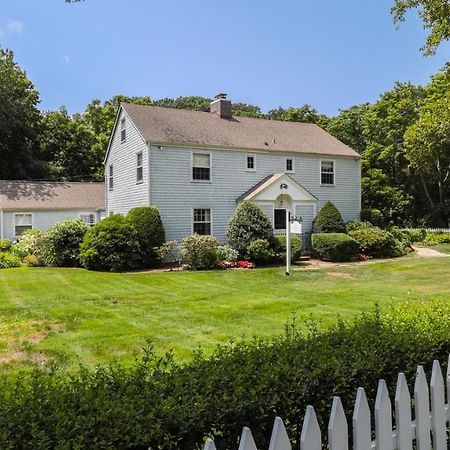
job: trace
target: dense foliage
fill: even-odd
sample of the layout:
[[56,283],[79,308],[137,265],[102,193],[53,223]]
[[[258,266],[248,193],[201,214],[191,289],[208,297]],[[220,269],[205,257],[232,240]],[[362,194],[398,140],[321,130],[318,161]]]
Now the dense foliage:
[[43,258],[47,264],[62,267],[75,267],[80,265],[80,246],[87,231],[88,227],[82,219],[72,219],[58,223],[49,229],[46,233],[45,257]]
[[332,202],[328,200],[324,205],[319,212],[315,218],[313,222],[313,228],[315,233],[341,233],[345,232],[345,225],[340,212]]
[[198,270],[211,269],[216,267],[218,263],[218,252],[219,242],[215,237],[195,234],[185,238],[182,242],[180,250],[180,262],[187,265],[194,270]]
[[98,368],[94,371],[82,370],[69,376],[53,371],[39,370],[10,379],[3,378],[0,388],[0,416],[8,419],[0,421],[0,447],[14,449],[32,448],[37,450],[63,448],[129,449],[140,450],[151,448],[166,450],[177,448],[200,449],[206,435],[215,438],[219,450],[238,447],[237,441],[243,426],[251,426],[258,448],[267,448],[275,415],[283,417],[290,437],[296,448],[299,444],[300,428],[307,405],[313,405],[321,424],[326,427],[333,395],[339,395],[347,412],[352,410],[357,388],[364,385],[370,404],[374,403],[378,378],[386,379],[390,393],[394,392],[398,372],[404,371],[411,387],[417,364],[423,364],[428,371],[434,358],[446,363],[450,349],[450,307],[447,301],[396,305],[382,313],[376,311],[359,317],[352,322],[339,322],[326,331],[319,331],[313,322],[306,334],[299,333],[295,325],[287,326],[285,336],[269,341],[256,340],[219,347],[209,359],[198,353],[193,362],[179,366],[170,355],[160,358],[147,349],[143,360],[128,368],[115,366]]
[[263,239],[256,239],[250,243],[247,247],[246,253],[248,256],[249,260],[259,265],[266,265],[274,262],[275,258],[275,251],[271,248],[271,244],[267,240]]
[[373,227],[360,228],[356,230],[349,231],[348,234],[358,242],[361,249],[361,252],[370,257],[376,258],[397,257],[405,255],[409,252],[408,243],[395,238],[393,234],[388,231],[372,226]]
[[[302,241],[299,236],[292,235],[290,236],[291,244],[291,262],[295,262],[299,260],[301,256],[302,246]],[[275,249],[277,253],[277,258],[281,261],[285,261],[286,257],[286,236],[284,235],[274,237],[276,240]]]
[[152,206],[148,206],[146,207],[135,207],[129,211],[127,217],[136,230],[139,246],[139,253],[142,263],[145,267],[151,267],[156,265],[158,261],[157,248],[161,246],[165,241],[165,236],[164,227],[158,209]]
[[228,241],[231,246],[238,251],[241,257],[247,257],[247,249],[251,242],[259,239],[266,240],[272,246],[274,242],[273,229],[269,219],[265,213],[255,204],[244,200],[236,209],[228,225],[227,236]]
[[21,265],[21,259],[17,256],[9,252],[0,252],[0,269],[18,267],[22,266]]
[[119,214],[115,214],[104,219],[90,228],[84,237],[80,247],[80,258],[81,262],[86,268],[94,270],[101,270],[120,271],[139,267],[139,245],[136,231],[130,222],[129,219]]
[[360,247],[357,241],[345,233],[314,233],[312,236],[312,246],[314,251],[321,260],[334,262],[353,261],[357,259]]

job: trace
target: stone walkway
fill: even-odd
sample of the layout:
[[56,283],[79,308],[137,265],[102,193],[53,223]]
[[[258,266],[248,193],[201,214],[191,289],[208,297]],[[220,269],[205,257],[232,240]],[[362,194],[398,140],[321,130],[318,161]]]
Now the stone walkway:
[[431,248],[423,247],[415,247],[416,246],[413,247],[417,256],[422,257],[450,257],[450,254],[447,254]]

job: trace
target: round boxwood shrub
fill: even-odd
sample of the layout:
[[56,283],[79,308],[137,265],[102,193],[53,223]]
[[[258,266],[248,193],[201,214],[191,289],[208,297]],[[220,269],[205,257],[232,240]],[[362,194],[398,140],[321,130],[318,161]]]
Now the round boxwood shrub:
[[218,254],[217,250],[219,246],[219,241],[215,238],[211,236],[195,234],[186,238],[182,242],[180,252],[180,262],[187,265],[194,270],[214,269],[218,264]]
[[121,271],[138,267],[140,259],[139,254],[139,247],[137,233],[134,227],[126,217],[119,214],[115,214],[104,219],[90,228],[86,234],[80,247],[80,259],[83,266],[89,269],[94,270]]
[[21,259],[17,256],[11,253],[7,252],[0,252],[0,269],[19,267],[21,266]]
[[343,220],[340,212],[334,204],[330,201],[327,201],[324,205],[319,212],[315,218],[313,224],[313,229],[315,233],[346,233],[345,224]]
[[267,216],[258,206],[251,202],[245,201],[240,204],[235,211],[228,225],[227,236],[229,244],[238,251],[241,257],[247,257],[247,248],[251,242],[260,239],[266,240],[272,248],[274,243],[273,228]]
[[137,207],[130,210],[127,216],[136,229],[139,246],[139,253],[142,263],[145,267],[151,267],[156,265],[159,261],[157,250],[165,241],[165,234],[163,224],[158,209],[153,206],[147,206],[143,207]]
[[338,262],[353,261],[358,258],[359,249],[359,245],[357,241],[345,233],[318,233],[312,235],[312,245],[313,249],[317,254],[319,258],[325,261]]
[[55,225],[48,230],[46,234],[45,245],[46,248],[42,250],[44,262],[51,265],[62,267],[73,267],[81,265],[79,257],[80,251],[80,246],[87,231],[88,227],[84,221],[80,219],[73,219],[71,220],[66,220]]
[[[297,236],[291,236],[291,263],[299,260],[301,256],[302,244],[302,240]],[[281,261],[285,261],[286,257],[286,235],[280,236],[275,236],[276,244],[276,248],[277,258]]]
[[349,235],[355,239],[359,243],[361,250],[361,252],[370,257],[377,258],[395,257],[402,256],[408,253],[409,249],[408,247],[397,239],[389,232],[376,227],[370,228],[362,228],[355,230],[349,232]]
[[363,210],[362,208],[360,215],[361,221],[371,222],[370,223],[375,226],[382,227],[385,225],[385,221],[384,217],[382,213],[379,209],[373,208],[364,208]]
[[271,247],[269,241],[262,239],[258,239],[253,241],[248,245],[246,254],[247,253],[250,260],[256,264],[263,265],[269,264],[274,261],[276,255],[274,251]]

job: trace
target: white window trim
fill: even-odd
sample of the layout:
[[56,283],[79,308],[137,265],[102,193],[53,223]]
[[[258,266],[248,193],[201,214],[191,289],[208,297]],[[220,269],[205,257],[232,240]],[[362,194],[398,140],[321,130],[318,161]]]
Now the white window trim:
[[94,219],[92,224],[91,225],[86,222],[85,222],[89,227],[89,225],[92,226],[96,224],[97,222],[97,214],[95,212],[91,212],[85,211],[87,212],[80,212],[79,214],[79,218],[83,220],[82,217],[83,216],[88,216],[93,215]]
[[[114,189],[114,168],[113,164],[109,164],[108,166],[107,173],[107,181],[108,191],[113,191]],[[111,187],[110,183],[110,179],[112,178],[113,180],[113,186]],[[111,177],[111,175],[111,168],[113,169],[112,172],[113,173]]]
[[214,236],[213,221],[213,208],[209,207],[201,206],[196,206],[191,208],[191,235],[195,234],[194,233],[194,210],[197,209],[209,209],[210,211],[210,235],[208,236]]
[[[248,172],[256,172],[257,170],[256,163],[257,161],[256,154],[245,154],[245,171]],[[252,157],[254,162],[254,167],[252,168],[248,168],[248,158],[251,157]]]
[[18,236],[16,233],[16,216],[18,215],[22,215],[27,214],[31,215],[31,229],[33,229],[35,228],[34,223],[34,213],[25,211],[23,212],[14,213],[14,234],[15,238],[19,238],[22,236]]
[[[192,150],[190,156],[190,177],[191,183],[200,183],[205,184],[212,183],[212,179],[213,163],[212,154],[210,151]],[[210,169],[210,176],[209,180],[197,180],[193,178],[193,158],[194,154],[205,154],[209,155]]]
[[[135,153],[136,157],[136,184],[142,184],[144,180],[144,166],[143,151],[139,151]],[[139,167],[143,168],[142,169],[142,177],[139,181],[138,179],[138,175],[137,175]],[[141,166],[138,165],[138,155],[140,154],[142,158]]]
[[[328,187],[332,187],[336,186],[336,161],[331,159],[322,159],[321,161],[320,159],[319,170],[319,182],[320,186]],[[332,162],[333,164],[333,183],[331,184],[323,184],[322,181],[322,163],[324,162]]]
[[[122,117],[120,121],[120,139],[121,143],[122,143],[126,142],[127,134],[126,122],[126,118],[124,117]],[[125,137],[123,140],[122,136],[122,132],[125,131]]]
[[[285,160],[285,173],[295,173],[295,158],[291,157],[286,157]],[[292,161],[292,170],[287,170],[287,161],[290,160]]]

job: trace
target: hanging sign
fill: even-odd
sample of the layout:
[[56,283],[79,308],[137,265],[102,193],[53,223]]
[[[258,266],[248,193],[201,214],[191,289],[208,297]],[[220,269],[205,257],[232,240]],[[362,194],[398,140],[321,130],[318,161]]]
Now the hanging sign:
[[302,223],[298,221],[292,221],[290,225],[290,232],[293,234],[302,234]]

